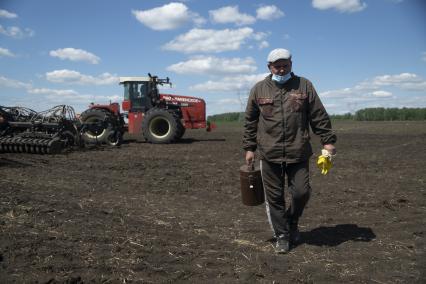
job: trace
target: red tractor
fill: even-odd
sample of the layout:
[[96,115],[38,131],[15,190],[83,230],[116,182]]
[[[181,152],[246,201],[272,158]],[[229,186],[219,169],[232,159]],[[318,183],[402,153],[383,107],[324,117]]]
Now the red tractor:
[[[74,110],[71,106],[60,105],[41,112],[37,112],[24,107],[10,107],[0,106],[0,152],[18,152],[48,154],[56,154],[69,147],[105,143],[111,145],[118,145],[122,143],[123,135],[127,130],[130,134],[142,133],[146,140],[151,143],[169,143],[179,140],[184,134],[186,129],[210,128],[214,126],[206,121],[206,108],[204,100],[196,97],[159,94],[158,85],[171,84],[168,78],[162,79],[149,75],[149,77],[120,77],[120,82],[124,87],[124,99],[121,107],[125,113],[120,113],[120,106],[117,102],[106,105],[92,104],[89,109],[83,112],[79,118],[75,114]],[[128,124],[125,123],[124,117],[128,117]]]
[[[171,85],[169,78],[163,79],[148,74],[150,77],[120,77],[120,82],[124,87],[124,99],[122,103],[122,110],[127,113],[120,113],[120,107],[118,103],[113,103],[106,105],[92,104],[89,109],[83,112],[80,117],[82,124],[81,131],[84,142],[105,143],[112,145],[119,145],[122,141],[123,134],[127,131],[131,134],[135,134],[142,133],[145,139],[151,143],[171,143],[180,139],[184,134],[186,129],[193,129],[206,128],[210,132],[210,124],[206,120],[206,105],[203,99],[194,97],[163,94],[159,94],[158,85]],[[128,124],[125,124],[124,116],[128,117]]]

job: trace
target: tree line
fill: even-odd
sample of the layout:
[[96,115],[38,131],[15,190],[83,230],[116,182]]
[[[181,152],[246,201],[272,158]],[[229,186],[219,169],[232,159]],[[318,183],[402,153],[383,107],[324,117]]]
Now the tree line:
[[[426,120],[426,108],[367,108],[356,111],[355,114],[349,113],[338,115],[330,115],[331,119],[340,120],[372,121],[396,121],[419,120]],[[245,116],[244,112],[230,112],[228,113],[218,114],[209,116],[208,120],[216,122],[234,122],[243,121]]]
[[426,120],[426,108],[366,108],[357,111],[353,114],[349,113],[341,115],[332,115],[331,118],[334,119],[354,120],[361,121],[403,121],[412,120],[410,121],[419,120]]
[[244,119],[244,112],[227,112],[229,113],[225,113],[208,116],[208,120],[210,121],[217,122],[232,122],[243,121]]

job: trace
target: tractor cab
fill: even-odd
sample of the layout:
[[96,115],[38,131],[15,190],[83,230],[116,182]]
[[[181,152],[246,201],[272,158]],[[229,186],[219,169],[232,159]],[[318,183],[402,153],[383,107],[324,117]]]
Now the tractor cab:
[[168,78],[164,79],[160,79],[156,76],[152,76],[148,73],[149,77],[120,77],[120,84],[123,84],[124,88],[124,100],[122,105],[123,111],[134,112],[142,112],[144,113],[148,110],[156,106],[160,103],[160,95],[158,90],[157,85],[162,85],[167,84],[172,85]]
[[151,98],[150,89],[150,85],[152,85],[149,77],[120,77],[120,84],[122,84],[124,88],[124,99],[122,105],[122,110],[130,112],[145,112],[149,109],[153,107]]

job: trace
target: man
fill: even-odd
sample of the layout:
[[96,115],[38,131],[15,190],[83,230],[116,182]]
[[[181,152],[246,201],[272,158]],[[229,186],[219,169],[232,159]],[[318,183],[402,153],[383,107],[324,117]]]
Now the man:
[[[336,151],[334,144],[337,138],[332,131],[330,119],[311,82],[305,78],[297,76],[292,72],[292,62],[291,53],[285,49],[273,49],[268,56],[268,67],[271,74],[254,86],[250,93],[246,110],[243,143],[243,147],[246,152],[246,161],[248,165],[254,162],[255,153],[257,149],[260,157],[260,166],[266,198],[265,199],[267,213],[269,222],[276,238],[275,249],[277,253],[286,253],[297,244],[299,238],[298,221],[310,196],[311,189],[309,181],[309,158],[313,154],[309,139],[309,126],[315,134],[320,136],[323,147],[333,155]],[[288,188],[291,195],[291,203],[286,211],[284,192],[284,180],[286,175],[287,177]]]

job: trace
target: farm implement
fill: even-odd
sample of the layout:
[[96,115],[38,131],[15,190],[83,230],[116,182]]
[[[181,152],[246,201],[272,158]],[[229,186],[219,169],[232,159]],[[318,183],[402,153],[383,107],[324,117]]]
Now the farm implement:
[[[146,141],[150,143],[161,144],[172,143],[181,139],[187,129],[195,129],[204,128],[208,131],[215,127],[206,121],[206,105],[203,99],[194,97],[165,94],[160,94],[158,85],[171,85],[169,78],[163,79],[149,75],[148,77],[120,77],[120,83],[124,88],[124,99],[122,103],[122,113],[118,103],[100,104],[92,104],[77,118],[74,110],[71,106],[61,105],[39,113],[24,107],[0,107],[0,152],[20,152],[44,154],[55,154],[61,152],[65,148],[90,144],[105,144],[118,147],[122,142],[124,133],[135,134],[142,134]],[[129,123],[124,123],[126,117]]]
[[67,147],[78,144],[80,137],[79,132],[79,122],[72,107],[64,105],[60,105],[45,111],[39,112],[23,107],[8,107],[0,106],[0,152],[19,152],[43,154],[55,154],[60,152],[65,147]]

